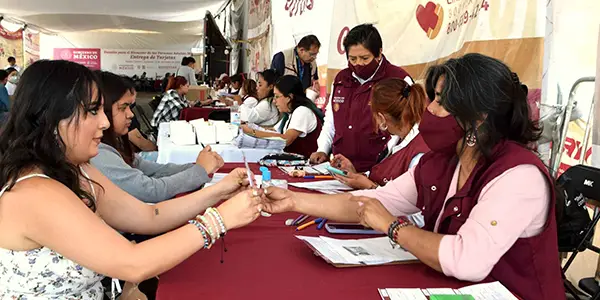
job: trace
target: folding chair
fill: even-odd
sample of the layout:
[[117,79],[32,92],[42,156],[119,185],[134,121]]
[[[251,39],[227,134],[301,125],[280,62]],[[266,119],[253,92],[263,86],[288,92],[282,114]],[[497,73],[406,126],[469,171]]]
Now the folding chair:
[[[579,215],[583,221],[587,221],[586,225],[576,231],[573,231],[569,237],[572,242],[565,245],[559,245],[559,252],[572,252],[569,258],[562,269],[565,286],[566,290],[576,299],[580,299],[577,292],[566,279],[566,272],[578,254],[586,250],[590,250],[600,254],[600,249],[592,244],[592,240],[595,227],[600,219],[600,202],[594,199],[600,199],[600,169],[582,165],[577,165],[568,169],[559,177],[558,182],[564,189],[565,195],[567,213],[575,216]],[[593,218],[590,220],[585,207],[586,203],[595,207]],[[559,229],[559,240],[568,240],[562,235]],[[571,220],[563,220],[560,225],[565,227],[564,223]],[[598,188],[593,186],[598,184]],[[582,211],[578,211],[580,207]],[[582,282],[580,280],[580,287]]]

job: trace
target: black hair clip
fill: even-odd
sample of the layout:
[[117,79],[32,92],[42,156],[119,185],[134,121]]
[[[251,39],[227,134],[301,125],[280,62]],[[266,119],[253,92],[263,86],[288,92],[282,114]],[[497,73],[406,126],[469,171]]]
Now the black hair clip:
[[511,77],[513,82],[517,85],[520,85],[520,80],[517,74],[513,72],[512,74],[511,72]]
[[402,95],[404,98],[408,98],[410,93],[410,88],[411,86],[407,84],[402,93]]

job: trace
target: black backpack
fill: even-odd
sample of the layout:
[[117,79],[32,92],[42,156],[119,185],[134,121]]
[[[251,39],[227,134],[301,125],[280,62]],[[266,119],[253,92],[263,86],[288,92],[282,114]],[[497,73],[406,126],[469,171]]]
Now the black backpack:
[[[571,252],[580,244],[588,230],[594,230],[591,227],[591,219],[585,203],[587,199],[600,199],[600,169],[595,168],[582,165],[577,165],[570,168],[559,177],[557,181],[556,202],[557,200],[557,227],[559,250],[561,252]],[[589,234],[587,241],[591,240],[594,234]],[[596,183],[598,187],[593,187]]]

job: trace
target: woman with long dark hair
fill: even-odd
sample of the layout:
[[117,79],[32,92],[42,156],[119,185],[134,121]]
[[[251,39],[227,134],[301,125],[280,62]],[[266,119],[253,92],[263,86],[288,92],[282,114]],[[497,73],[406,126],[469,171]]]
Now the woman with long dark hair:
[[[147,205],[123,191],[87,162],[98,153],[103,133],[110,125],[103,111],[102,93],[91,70],[76,63],[58,60],[52,61],[41,60],[34,63],[25,70],[20,83],[27,88],[17,90],[13,109],[0,135],[0,221],[0,299],[73,299],[98,300],[103,298],[101,280],[105,275],[132,282],[139,282],[165,272],[199,250],[213,245],[225,232],[245,225],[258,217],[262,206],[258,191],[241,191],[248,185],[244,169],[236,169],[215,185],[173,200],[151,205]],[[150,235],[164,234],[141,243],[132,244],[116,231]],[[209,208],[221,200],[230,199],[216,208]],[[211,218],[217,222],[205,222],[206,218]],[[204,212],[203,218],[196,217]]]
[[151,126],[158,128],[160,123],[173,121],[179,119],[179,116],[182,109],[195,105],[195,102],[191,102],[187,100],[186,95],[189,90],[189,83],[184,77],[180,76],[169,78],[169,82],[167,85],[167,90],[164,94],[155,112],[151,121]]
[[131,195],[147,203],[156,203],[167,200],[181,193],[195,190],[211,180],[208,176],[224,165],[223,159],[215,152],[210,151],[210,147],[206,147],[199,154],[195,164],[178,165],[174,164],[161,164],[145,160],[135,153],[128,137],[129,128],[134,115],[130,108],[135,102],[136,95],[134,87],[120,76],[106,71],[95,71],[104,97],[104,111],[111,125],[104,133],[98,155],[91,159],[91,163],[115,184]]
[[[273,202],[266,207],[269,212],[295,211],[345,222],[358,222],[388,234],[391,242],[404,248],[433,269],[462,280],[477,282],[489,277],[501,283],[522,299],[565,299],[559,262],[553,181],[545,165],[529,147],[538,140],[540,131],[536,123],[530,120],[526,88],[515,74],[502,61],[479,54],[468,54],[429,69],[425,88],[433,101],[428,107],[420,124],[420,132],[431,151],[423,156],[416,167],[381,188],[337,195],[320,195],[302,194],[280,189],[270,189],[268,197]],[[421,229],[415,226],[404,216],[420,211],[424,214],[425,226]]]
[[268,69],[258,73],[257,97],[258,103],[252,107],[246,109],[244,114],[248,123],[252,123],[262,127],[269,128],[275,125],[279,121],[280,117],[279,112],[273,100],[274,94],[273,90],[278,78],[277,74],[274,70]]
[[286,146],[284,151],[308,156],[317,148],[317,139],[322,125],[324,114],[313,102],[306,98],[302,83],[298,77],[293,75],[285,75],[279,79],[275,85],[274,92],[275,103],[278,110],[283,116],[280,122],[275,125],[276,132],[255,130],[246,125],[242,126],[243,131],[248,134],[261,138],[274,137],[279,137],[286,140]]

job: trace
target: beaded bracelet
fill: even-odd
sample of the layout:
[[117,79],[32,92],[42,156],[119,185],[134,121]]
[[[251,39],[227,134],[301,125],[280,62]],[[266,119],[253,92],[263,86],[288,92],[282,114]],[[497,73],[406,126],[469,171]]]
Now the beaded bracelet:
[[218,238],[218,234],[214,231],[213,232],[213,227],[206,217],[202,215],[197,216],[199,217],[201,221],[208,230],[209,234],[214,241]]
[[224,224],[222,217],[218,211],[218,210],[212,207],[210,207],[206,210],[217,220],[219,227],[220,225],[221,232],[221,236],[224,236],[227,232],[227,230]]
[[203,248],[206,249],[210,249],[210,248],[212,245],[212,238],[209,237],[206,229],[201,223],[196,220],[189,220],[188,223],[197,227],[197,228],[201,233],[203,237],[204,241],[204,245]]
[[404,217],[400,217],[392,223],[388,229],[388,238],[390,239],[390,243],[393,249],[400,245],[396,242],[397,239],[398,231],[402,228],[409,226],[414,225],[413,223],[408,220],[408,218]]

